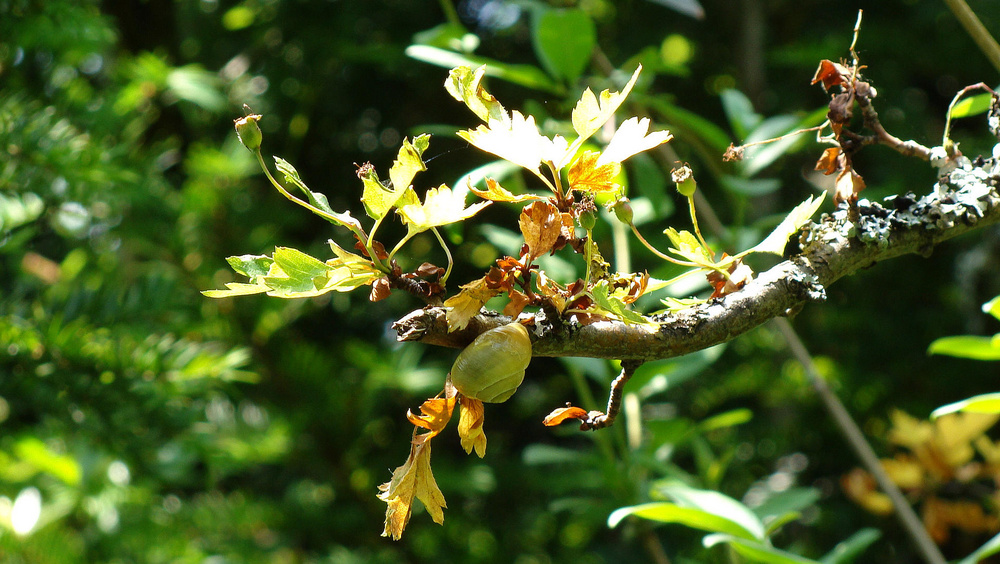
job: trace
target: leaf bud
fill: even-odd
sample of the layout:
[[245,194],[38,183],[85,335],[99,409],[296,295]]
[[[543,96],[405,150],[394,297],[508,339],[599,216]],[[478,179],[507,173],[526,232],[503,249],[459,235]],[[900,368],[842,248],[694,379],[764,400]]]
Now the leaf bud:
[[620,221],[628,225],[632,225],[633,221],[633,210],[630,205],[628,197],[621,197],[610,206],[610,209]]
[[257,114],[251,114],[233,121],[239,139],[244,146],[252,152],[259,150],[262,142],[262,133],[259,127],[258,122],[262,116]]
[[671,178],[676,184],[677,191],[682,195],[689,198],[693,196],[697,189],[697,184],[690,167],[685,163],[682,167],[671,170]]

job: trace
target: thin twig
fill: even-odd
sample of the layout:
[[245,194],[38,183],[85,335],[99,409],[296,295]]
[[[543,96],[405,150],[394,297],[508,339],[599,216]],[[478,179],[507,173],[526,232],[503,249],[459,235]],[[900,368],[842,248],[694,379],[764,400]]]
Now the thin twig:
[[1000,72],[1000,45],[992,36],[969,6],[964,0],[944,0],[945,4],[950,8],[952,12],[993,66]]
[[875,478],[881,488],[890,498],[894,506],[896,515],[923,558],[929,564],[945,564],[946,560],[923,526],[920,520],[898,487],[887,474],[874,451],[855,422],[839,399],[819,373],[808,351],[787,319],[777,317],[774,322],[788,344],[794,357],[803,365],[809,381],[850,446],[866,468]]
[[622,361],[622,370],[618,377],[612,382],[606,412],[594,411],[589,412],[588,419],[582,422],[580,426],[581,430],[595,430],[611,426],[620,411],[623,392],[625,386],[636,370],[643,363],[639,361]]

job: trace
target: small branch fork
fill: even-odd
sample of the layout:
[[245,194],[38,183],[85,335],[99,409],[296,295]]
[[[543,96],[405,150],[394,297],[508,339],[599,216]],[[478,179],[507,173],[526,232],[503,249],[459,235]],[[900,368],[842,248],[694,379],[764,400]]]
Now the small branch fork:
[[622,372],[615,378],[611,384],[607,408],[605,412],[595,410],[588,413],[588,418],[580,423],[580,429],[584,431],[601,429],[612,425],[620,411],[624,387],[642,363],[641,361],[625,360],[622,364]]

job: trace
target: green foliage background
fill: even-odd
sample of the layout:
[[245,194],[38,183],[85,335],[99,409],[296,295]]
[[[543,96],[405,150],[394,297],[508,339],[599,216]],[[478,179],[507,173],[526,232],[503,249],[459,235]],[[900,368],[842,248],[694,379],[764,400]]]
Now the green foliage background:
[[[603,361],[537,359],[514,400],[487,410],[488,455],[468,458],[445,433],[434,447],[435,475],[450,504],[442,528],[418,511],[400,543],[380,538],[384,508],[375,489],[405,457],[411,428],[403,414],[439,389],[455,352],[396,345],[387,323],[418,304],[402,295],[371,305],[361,293],[294,302],[257,297],[215,301],[198,294],[232,279],[223,257],[290,245],[320,256],[330,236],[349,248],[347,236],[281,199],[259,174],[230,127],[244,102],[263,115],[264,151],[292,161],[312,188],[326,193],[333,208],[362,214],[354,162],[387,169],[404,134],[472,126],[472,117],[441,88],[447,71],[405,56],[416,35],[448,21],[442,3],[170,0],[126,2],[0,0],[0,493],[0,555],[5,562],[640,562],[658,541],[677,562],[729,559],[724,550],[705,550],[690,529],[639,524],[609,530],[606,519],[615,508],[648,500],[654,478],[680,477],[748,502],[794,487],[814,487],[819,499],[774,539],[786,549],[814,558],[865,526],[884,533],[859,562],[912,561],[911,549],[893,521],[869,516],[844,498],[837,480],[855,464],[777,336],[766,327],[710,353],[649,367],[637,379],[649,421],[640,444],[630,442],[625,424],[595,434],[541,427],[541,417],[566,401],[598,404],[613,370]],[[779,181],[759,196],[722,185],[720,156],[706,158],[715,129],[739,143],[749,112],[723,112],[724,91],[740,89],[761,115],[807,115],[826,103],[821,89],[808,84],[819,59],[846,57],[857,7],[849,3],[705,0],[703,20],[683,15],[668,2],[588,0],[576,4],[596,22],[596,41],[612,65],[658,60],[645,93],[662,112],[653,117],[679,137],[670,145],[694,167],[703,191],[737,240],[759,238],[771,218],[815,192],[803,179],[820,150],[805,142],[754,177]],[[927,343],[945,334],[995,332],[977,306],[997,293],[998,236],[989,230],[948,245],[929,258],[900,258],[836,284],[827,304],[810,306],[794,321],[831,381],[879,449],[884,448],[887,412],[896,406],[922,418],[938,405],[995,389],[995,366],[925,355]],[[941,2],[908,0],[867,5],[859,47],[886,128],[902,137],[937,145],[947,104],[959,87],[997,76]],[[559,61],[538,61],[530,29],[531,3],[457,2],[463,25],[482,39],[476,53],[506,62],[559,68]],[[871,197],[931,189],[932,169],[875,147],[856,160]],[[494,80],[490,88],[507,106],[562,119],[585,86],[608,87],[589,62],[580,80],[557,80],[565,95]],[[448,183],[488,160],[451,135],[434,137],[424,186]],[[497,238],[470,224],[449,233],[463,267],[451,277],[457,284],[474,277],[495,257]],[[651,199],[660,228],[679,204],[648,163],[633,171],[631,191]],[[39,525],[26,537],[9,530],[11,505],[27,488],[38,488],[43,503]],[[979,120],[960,121],[953,136],[970,155],[992,146]],[[969,2],[992,31],[1000,31],[1000,8],[984,0]],[[963,556],[986,539],[956,535],[947,555]],[[416,239],[409,249],[414,265],[436,250],[431,239]],[[514,214],[493,209],[484,222],[513,230]],[[681,107],[717,129],[692,128]],[[652,268],[650,257],[634,249],[633,265]],[[659,375],[668,386],[641,388]]]

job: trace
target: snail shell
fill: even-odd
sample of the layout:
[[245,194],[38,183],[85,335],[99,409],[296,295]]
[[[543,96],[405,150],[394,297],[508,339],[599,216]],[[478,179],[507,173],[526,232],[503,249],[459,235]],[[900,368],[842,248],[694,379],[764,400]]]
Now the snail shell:
[[531,342],[526,328],[517,322],[483,332],[459,354],[452,368],[451,379],[454,386],[462,395],[489,403],[501,403],[507,400],[516,390],[523,380],[525,371],[531,359]]

